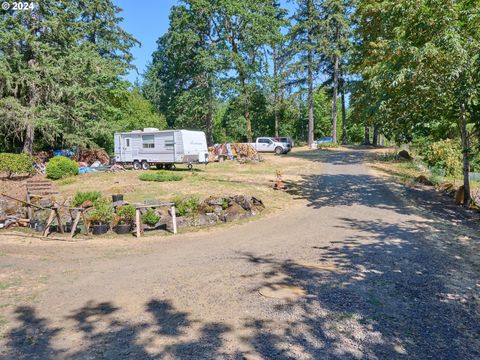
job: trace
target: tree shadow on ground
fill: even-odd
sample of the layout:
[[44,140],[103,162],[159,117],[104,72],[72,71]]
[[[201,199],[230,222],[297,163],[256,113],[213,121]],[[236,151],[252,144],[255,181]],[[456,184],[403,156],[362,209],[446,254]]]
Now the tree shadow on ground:
[[357,205],[394,211],[400,215],[418,215],[414,218],[399,216],[397,221],[388,222],[379,219],[365,220],[354,216],[337,218],[339,228],[355,234],[324,246],[313,246],[311,250],[317,252],[315,264],[307,264],[291,259],[281,259],[250,253],[241,254],[242,258],[260,268],[263,282],[254,292],[264,288],[295,287],[305,290],[306,295],[297,301],[284,303],[275,302],[276,318],[283,319],[300,313],[300,320],[254,319],[246,319],[245,326],[255,333],[247,339],[263,357],[280,359],[311,358],[341,359],[346,358],[391,359],[401,358],[474,359],[480,358],[480,311],[478,281],[478,263],[461,255],[473,252],[479,239],[475,233],[469,244],[460,244],[454,240],[466,231],[478,229],[477,225],[454,227],[458,216],[442,207],[434,196],[422,197],[418,189],[409,189],[371,175],[365,167],[344,167],[339,171],[332,170],[331,165],[355,165],[363,161],[363,155],[355,152],[345,154],[332,151],[325,157],[312,157],[313,161],[328,162],[327,171],[321,174],[304,175],[300,184],[290,184],[289,192],[308,201],[308,205],[314,208]]
[[[280,302],[271,300],[277,312],[269,319],[246,319],[245,326],[253,331],[253,335],[247,339],[263,357],[282,359],[294,359],[299,357],[335,359],[352,358],[385,359],[408,358],[423,359],[427,358],[444,359],[477,359],[480,355],[480,309],[475,276],[449,250],[428,237],[424,224],[411,221],[394,224],[381,221],[363,221],[353,218],[343,218],[342,227],[357,230],[364,234],[365,240],[357,237],[323,247],[312,247],[317,254],[314,262],[300,262],[293,259],[280,259],[248,253],[240,254],[243,259],[261,268],[262,287],[278,288],[278,286],[297,287],[306,291],[305,296],[293,302]],[[289,321],[292,313],[300,316]]]
[[[123,310],[109,302],[96,303],[91,300],[64,320],[74,320],[74,337],[78,338],[74,351],[54,346],[55,340],[62,336],[62,330],[73,330],[68,327],[51,327],[49,320],[38,316],[34,307],[18,307],[15,312],[18,325],[7,334],[7,348],[0,353],[0,359],[55,359],[59,358],[80,359],[92,358],[115,359],[158,359],[165,358],[214,359],[222,356],[220,349],[223,343],[222,335],[232,330],[226,325],[214,322],[200,323],[198,329],[194,329],[195,321],[190,320],[188,313],[175,310],[170,301],[153,299],[145,305],[145,313],[150,314],[154,322],[122,320],[118,313]],[[164,345],[158,346],[159,339],[168,339]]]
[[316,209],[328,206],[344,206],[361,205],[365,206],[392,210],[402,214],[410,213],[402,200],[396,197],[388,190],[388,186],[380,179],[372,175],[362,174],[324,174],[322,175],[303,175],[301,180],[295,183],[291,182],[286,182],[287,186],[287,192],[299,199],[304,199],[308,201],[308,206]]

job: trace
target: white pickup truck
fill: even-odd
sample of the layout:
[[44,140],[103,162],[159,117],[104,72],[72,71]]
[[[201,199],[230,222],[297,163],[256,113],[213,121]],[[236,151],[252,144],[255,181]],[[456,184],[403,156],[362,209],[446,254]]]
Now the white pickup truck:
[[291,149],[291,144],[277,141],[275,139],[268,137],[258,137],[255,143],[250,144],[259,152],[273,152],[278,155],[288,153]]

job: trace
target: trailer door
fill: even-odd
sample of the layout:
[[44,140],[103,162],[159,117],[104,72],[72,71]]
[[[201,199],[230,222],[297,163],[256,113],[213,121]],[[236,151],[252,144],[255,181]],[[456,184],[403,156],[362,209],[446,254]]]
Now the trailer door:
[[128,136],[124,136],[122,140],[122,149],[124,161],[129,162],[133,161],[132,160],[132,141],[131,136],[127,135]]

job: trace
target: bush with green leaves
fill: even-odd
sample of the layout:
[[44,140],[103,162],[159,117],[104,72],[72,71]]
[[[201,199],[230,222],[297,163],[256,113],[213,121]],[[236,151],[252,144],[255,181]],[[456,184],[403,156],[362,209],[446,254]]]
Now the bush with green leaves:
[[175,203],[176,210],[176,214],[180,216],[184,216],[190,213],[197,213],[200,207],[200,202],[198,197],[196,196],[192,196],[184,198],[177,196],[171,201]]
[[182,180],[182,176],[177,174],[172,173],[167,171],[157,171],[155,172],[148,172],[144,173],[139,176],[139,179],[143,181],[152,181],[159,182],[174,181],[178,181]]
[[340,146],[338,143],[337,143],[325,143],[321,144],[318,144],[317,147],[318,149],[337,148]]
[[154,209],[148,209],[142,216],[142,222],[150,226],[155,226],[158,222],[160,220],[160,216],[156,213]]
[[24,153],[20,154],[8,153],[0,153],[0,173],[6,173],[8,178],[12,177],[13,175],[20,174],[26,174],[31,175],[34,171],[33,166],[33,162],[32,157]]
[[457,176],[461,174],[462,168],[462,157],[461,146],[459,142],[451,139],[449,139],[433,142],[423,139],[419,139],[414,144],[415,148],[419,154],[430,167],[436,169],[440,168],[444,170],[446,175]]
[[64,178],[70,176],[78,175],[79,171],[78,164],[74,161],[66,157],[62,156],[54,156],[47,164],[46,169],[47,177],[51,179],[56,180]]
[[136,211],[135,207],[132,205],[127,204],[120,207],[118,207],[116,212],[119,218],[121,224],[131,224],[134,222]]
[[90,192],[77,192],[72,200],[72,205],[76,207],[78,207],[82,205],[85,201],[90,201],[94,203],[99,199],[101,198],[101,193],[97,191],[94,191]]
[[112,204],[106,199],[99,199],[95,202],[95,206],[93,211],[89,213],[89,220],[94,223],[99,224],[105,224],[111,222],[113,218],[114,214],[114,210]]

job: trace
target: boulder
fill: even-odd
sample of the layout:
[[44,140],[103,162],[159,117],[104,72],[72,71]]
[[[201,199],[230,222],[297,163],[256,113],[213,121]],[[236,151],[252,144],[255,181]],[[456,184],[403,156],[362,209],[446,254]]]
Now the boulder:
[[421,184],[428,186],[433,186],[433,184],[426,176],[422,175],[421,175],[416,178],[415,177],[415,182]]
[[212,206],[222,206],[222,205],[224,202],[224,198],[222,197],[214,197],[212,196],[204,200],[204,203],[209,205]]
[[228,208],[224,210],[220,217],[221,220],[225,222],[229,222],[241,219],[250,216],[251,214],[244,209],[238,204],[234,202]]
[[252,205],[251,200],[250,198],[244,195],[235,195],[237,196],[233,196],[232,199],[235,203],[239,204],[244,210],[249,211],[252,209]]
[[464,186],[462,185],[456,190],[455,195],[455,204],[460,205],[464,203]]
[[219,220],[218,215],[214,213],[209,213],[205,214],[200,214],[194,217],[193,218],[192,225],[197,226],[203,226],[212,225],[216,224]]
[[263,210],[265,207],[265,206],[262,200],[258,199],[259,198],[252,197],[251,200],[252,205],[259,209],[259,210]]
[[454,189],[454,185],[451,183],[444,183],[439,186],[439,190],[443,192],[450,193],[455,191]]
[[408,151],[404,149],[405,150],[401,150],[398,154],[399,157],[406,160],[412,160],[412,158]]

